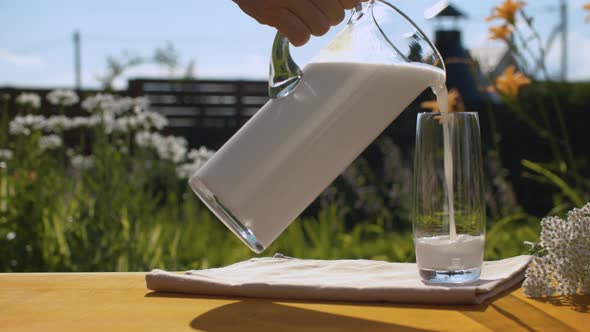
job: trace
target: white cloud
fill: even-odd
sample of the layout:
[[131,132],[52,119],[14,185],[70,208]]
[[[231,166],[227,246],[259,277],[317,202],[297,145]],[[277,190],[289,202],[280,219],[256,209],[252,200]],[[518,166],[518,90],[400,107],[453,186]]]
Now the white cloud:
[[[570,81],[586,81],[590,80],[590,63],[587,55],[590,54],[590,38],[577,31],[573,31],[569,33],[568,64],[567,79]],[[552,47],[550,52],[547,56],[546,62],[550,74],[555,77],[558,74],[561,67],[561,40],[557,39]]]
[[[196,59],[194,74],[197,79],[256,79],[265,80],[268,78],[269,66],[269,57],[260,55],[247,55],[236,58],[238,59],[231,61],[226,58],[218,58],[212,57],[200,60]],[[127,84],[127,79],[140,78],[169,78],[170,76],[166,69],[159,65],[147,63],[131,68],[115,81],[115,87],[120,88],[125,88]],[[176,78],[184,75],[186,67],[186,62],[176,71]]]
[[42,58],[36,55],[32,55],[18,54],[9,50],[0,48],[0,62],[3,62],[20,67],[40,67],[44,65],[44,62]]
[[571,33],[570,32],[569,41],[570,45],[569,50],[569,57],[568,80],[579,81],[583,80],[586,81],[590,80],[590,61],[588,61],[588,56],[590,53],[590,38],[576,31]]
[[[117,78],[113,83],[114,87],[118,89],[125,89],[127,86],[127,82],[129,79],[140,78],[169,78],[168,74],[164,68],[155,64],[146,63],[136,66],[132,67],[125,71],[121,77]],[[99,81],[95,78],[101,74],[95,76],[94,82],[98,82]]]
[[[238,58],[237,60],[229,61],[225,58],[211,58],[200,60],[196,59],[194,74],[197,79],[256,79],[265,80],[268,78],[269,64],[269,58],[261,55],[247,55]],[[151,63],[146,63],[128,69],[123,75],[115,80],[114,84],[115,88],[126,88],[128,79],[139,78],[170,78],[169,72],[163,67],[159,65]],[[183,63],[175,72],[175,79],[183,76],[185,72],[187,63]],[[102,74],[97,73],[94,77],[93,83],[98,84],[96,77]]]
[[246,56],[236,57],[236,60],[230,62],[225,59],[220,60],[223,62],[197,62],[196,71],[197,78],[231,79],[241,78],[248,79],[267,79],[269,70],[269,62],[270,60],[268,56],[254,55],[248,55]]
[[[62,88],[69,89],[74,88],[75,82],[75,75],[73,70],[65,70],[53,68],[50,66],[46,66],[46,68],[36,69],[15,69],[6,75],[0,75],[0,86],[28,87],[33,88]],[[90,71],[82,71],[82,78],[83,88],[100,88],[100,84],[96,81],[94,73]]]

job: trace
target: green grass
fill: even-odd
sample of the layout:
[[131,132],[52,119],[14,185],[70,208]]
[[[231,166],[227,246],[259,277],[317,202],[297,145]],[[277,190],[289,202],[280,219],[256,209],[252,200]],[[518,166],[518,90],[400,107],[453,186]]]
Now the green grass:
[[[28,180],[14,184],[8,212],[4,211],[2,221],[0,267],[1,271],[144,271],[156,268],[179,270],[221,266],[255,256],[201,204],[190,191],[180,195],[169,193],[164,197],[154,197],[139,189],[142,185],[131,181],[121,181],[117,170],[108,175],[112,181],[99,184],[89,180],[60,178],[53,174],[41,176],[35,181]],[[366,220],[358,222],[350,229],[345,228],[346,214],[341,214],[338,204],[330,204],[319,211],[316,217],[299,219],[292,224],[263,255],[271,255],[277,252],[293,257],[324,259],[358,258],[408,262],[415,260],[411,231],[400,232],[386,228],[383,220]],[[525,253],[527,249],[523,241],[537,241],[538,223],[523,216],[517,215],[495,222],[487,234],[486,259],[496,259]],[[16,230],[16,237],[10,241],[6,239],[7,230]],[[92,176],[107,176],[95,171]]]

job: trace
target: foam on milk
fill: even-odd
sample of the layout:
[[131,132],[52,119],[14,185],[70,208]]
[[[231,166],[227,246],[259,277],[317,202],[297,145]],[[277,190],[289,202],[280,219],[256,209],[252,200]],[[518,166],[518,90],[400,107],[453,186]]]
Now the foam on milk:
[[302,80],[289,95],[271,100],[224,145],[194,176],[194,182],[201,181],[228,211],[255,235],[257,240],[266,247],[417,97],[430,86],[444,84],[445,72],[435,67],[421,64],[379,64],[342,62],[338,63],[311,63],[304,67]]
[[425,237],[415,239],[416,253],[419,268],[425,270],[431,270],[446,271],[471,269],[480,267],[482,263],[484,244],[484,236],[473,236],[460,234],[453,240],[448,236]]

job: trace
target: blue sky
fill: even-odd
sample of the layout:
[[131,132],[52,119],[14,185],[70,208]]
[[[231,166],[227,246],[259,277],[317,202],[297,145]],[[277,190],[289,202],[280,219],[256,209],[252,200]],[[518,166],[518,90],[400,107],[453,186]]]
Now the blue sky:
[[[141,0],[111,0],[91,1],[55,0],[0,0],[0,85],[71,87],[74,81],[73,64],[72,32],[79,29],[82,37],[83,87],[99,87],[96,76],[105,72],[107,55],[121,56],[124,51],[141,56],[150,56],[156,48],[171,42],[181,55],[181,62],[186,65],[191,59],[196,62],[196,75],[201,78],[224,78],[265,79],[268,71],[269,50],[274,34],[273,28],[260,25],[240,11],[231,0],[173,0],[167,1]],[[570,38],[570,78],[577,80],[590,80],[590,60],[584,59],[590,52],[590,24],[584,24],[585,13],[580,9],[585,0],[569,0]],[[495,47],[493,43],[486,40],[488,24],[483,21],[497,1],[456,0],[452,2],[471,16],[463,24],[466,47]],[[557,22],[557,0],[529,0],[529,11],[536,16],[536,23],[545,37]],[[428,34],[432,34],[434,24],[425,20],[422,13],[437,0],[398,0],[391,2],[397,5],[418,23]],[[125,77],[148,76],[167,76],[167,71],[155,65],[145,64],[128,71]],[[309,57],[322,40],[296,51],[296,57],[301,61]],[[555,54],[550,56],[549,63],[553,70],[559,58]],[[117,85],[125,87],[125,80],[119,80]]]

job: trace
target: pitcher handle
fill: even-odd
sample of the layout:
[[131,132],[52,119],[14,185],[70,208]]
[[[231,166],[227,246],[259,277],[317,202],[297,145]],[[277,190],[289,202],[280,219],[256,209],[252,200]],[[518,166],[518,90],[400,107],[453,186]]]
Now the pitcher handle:
[[[269,96],[274,99],[288,95],[297,85],[301,80],[303,75],[302,71],[292,58],[290,51],[290,44],[288,38],[278,31],[275,37],[272,49],[269,80]],[[362,3],[360,3],[352,11],[351,21],[356,13],[362,13],[363,7]],[[357,19],[361,17],[358,15]]]
[[270,65],[269,92],[269,96],[274,99],[288,95],[296,86],[302,78],[302,71],[292,58],[290,53],[289,40],[282,33],[278,32],[275,38],[272,49],[272,55]]

